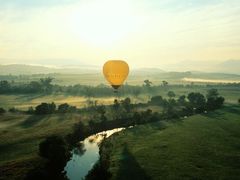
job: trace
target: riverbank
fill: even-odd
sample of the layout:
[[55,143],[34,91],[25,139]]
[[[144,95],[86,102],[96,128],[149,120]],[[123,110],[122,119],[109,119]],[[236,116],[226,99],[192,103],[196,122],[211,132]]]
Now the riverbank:
[[[240,175],[239,169],[240,155],[239,149],[240,145],[240,123],[239,118],[240,110],[239,106],[230,105],[223,108],[207,114],[203,114],[195,115],[183,120],[172,123],[155,122],[150,124],[140,125],[128,130],[126,130],[110,137],[101,145],[100,160],[98,169],[104,169],[107,173],[109,179],[159,179],[177,179],[181,178],[196,179],[237,179]],[[92,174],[89,179],[95,179]]]

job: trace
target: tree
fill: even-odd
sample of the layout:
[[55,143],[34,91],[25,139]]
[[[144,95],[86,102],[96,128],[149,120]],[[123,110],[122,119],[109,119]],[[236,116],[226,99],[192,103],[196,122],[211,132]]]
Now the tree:
[[219,94],[217,90],[218,89],[210,89],[209,91],[208,89],[207,98],[207,109],[210,110],[214,110],[221,107],[223,104],[225,99],[223,97],[219,96]]
[[103,126],[105,126],[107,121],[107,117],[105,116],[106,110],[106,106],[104,105],[101,105],[97,106],[96,110],[100,115],[100,119],[102,127]]
[[58,112],[63,113],[69,112],[70,107],[69,104],[65,103],[64,104],[60,104],[58,107]]
[[196,92],[193,92],[189,93],[187,98],[188,98],[190,105],[193,110],[195,110],[195,112],[199,113],[204,111],[205,109],[206,104],[206,100],[204,96],[205,95],[201,95],[203,94],[197,92],[195,93]]
[[175,104],[177,104],[175,99],[169,99],[168,102],[168,107],[169,105],[173,107],[177,105]]
[[7,111],[5,109],[0,107],[0,115],[5,113]]
[[8,111],[12,113],[15,113],[19,111],[14,107],[11,108],[10,107]]
[[35,113],[38,114],[51,114],[55,112],[56,108],[56,106],[54,102],[53,102],[49,104],[47,103],[42,103],[35,108]]
[[184,106],[186,103],[186,96],[185,95],[181,95],[178,99],[177,101],[179,105],[180,105]]
[[213,98],[213,97],[207,99],[207,109],[210,110],[214,110],[220,108],[223,104],[225,99],[224,98],[220,96],[220,97]]
[[165,112],[167,116],[167,118],[178,118],[178,116],[179,116],[177,111],[175,107],[174,109],[174,105],[171,104],[173,103],[169,103],[167,107],[167,109],[165,109]]
[[164,101],[165,100],[161,97],[163,96],[153,96],[150,101],[150,104],[155,105],[163,105]]
[[150,119],[152,114],[152,110],[150,109],[148,109],[142,112],[141,113],[141,119],[140,123],[150,122],[149,121]]
[[11,91],[11,86],[9,82],[5,80],[1,81],[0,82],[0,93],[5,93]]
[[131,99],[129,97],[125,98],[125,99],[121,101],[123,107],[126,111],[128,114],[131,110]]
[[168,82],[164,80],[163,82],[162,80],[162,86],[165,87],[168,85]]
[[83,92],[85,97],[89,100],[91,97],[94,97],[94,94],[93,90],[90,86],[86,86],[88,87],[85,87]]
[[216,89],[211,89],[207,91],[207,96],[206,94],[207,99],[210,98],[214,98],[214,99],[218,97],[219,95],[218,90]]
[[239,97],[238,102],[240,105],[240,99]]
[[[61,136],[57,136],[56,135],[48,137],[46,139],[39,144],[39,155],[42,157],[47,158],[50,162],[52,164],[55,166],[60,167],[64,167],[65,164],[68,157],[69,157],[69,153],[67,145],[63,138]],[[56,169],[58,169],[57,167]]]
[[34,110],[32,106],[28,108],[27,113],[29,114],[33,114],[34,112]]
[[122,110],[122,106],[119,105],[121,105],[120,102],[116,99],[115,99],[112,106],[112,117],[115,119],[119,119],[123,113],[122,111],[123,109]]
[[132,119],[132,121],[133,125],[138,124],[142,123],[141,122],[141,114],[138,112],[134,112]]
[[42,88],[42,83],[41,85],[42,81],[41,83],[37,81],[31,81],[29,85],[28,86],[28,90],[31,94],[32,93],[40,92]]
[[144,86],[148,88],[150,88],[152,84],[153,83],[149,80],[148,79],[144,80]]
[[48,77],[46,78],[42,78],[41,77],[40,82],[42,86],[43,91],[46,92],[50,92],[52,90],[52,86],[51,83],[53,79],[54,78]]
[[96,107],[96,111],[101,115],[105,115],[106,111],[106,106],[104,105],[100,105]]
[[67,141],[70,145],[74,145],[78,142],[82,140],[88,135],[89,135],[88,130],[85,125],[84,125],[82,121],[79,121],[79,122],[73,125],[73,128],[72,133],[67,135],[66,137]]
[[120,106],[120,104],[117,99],[114,99],[113,108],[116,112],[119,108]]
[[176,96],[174,92],[173,91],[169,91],[167,94],[169,98],[174,98]]

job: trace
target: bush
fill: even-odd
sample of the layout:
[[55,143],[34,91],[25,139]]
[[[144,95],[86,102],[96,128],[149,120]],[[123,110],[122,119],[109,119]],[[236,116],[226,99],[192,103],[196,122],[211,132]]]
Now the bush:
[[27,111],[28,114],[33,114],[34,112],[34,111],[33,107],[29,107]]
[[47,103],[42,103],[36,107],[35,112],[37,114],[51,114],[55,112],[56,108],[56,106],[54,102],[53,102],[49,104]]
[[46,158],[52,163],[58,166],[62,166],[65,164],[66,160],[69,156],[68,148],[66,143],[62,137],[60,136],[51,136],[49,137],[48,137],[43,141],[39,144],[39,155],[42,157]]
[[174,92],[173,91],[169,91],[167,94],[169,98],[174,98],[176,96]]
[[150,101],[149,104],[154,105],[163,105],[164,103],[164,98],[163,100],[162,96],[153,96]]
[[6,111],[4,108],[0,108],[0,114],[4,114]]
[[224,98],[220,96],[221,97],[213,98],[208,98],[207,103],[207,109],[210,110],[214,110],[221,107],[223,104],[225,99]]
[[207,109],[210,110],[214,110],[221,107],[223,104],[225,99],[223,97],[219,96],[219,94],[217,90],[218,89],[210,89],[207,94]]
[[67,142],[71,145],[73,145],[78,142],[84,139],[85,137],[89,135],[89,129],[84,125],[82,121],[81,121],[78,123],[74,124],[73,128],[73,132],[72,133],[67,135],[66,138]]
[[127,113],[130,113],[132,107],[131,104],[131,99],[129,97],[125,98],[125,99],[121,101],[121,103],[123,107]]
[[70,105],[66,103],[62,104],[61,103],[58,107],[58,112],[63,113],[65,113],[69,111],[70,107]]
[[8,111],[12,113],[15,113],[19,111],[14,107],[11,108],[10,107]]
[[206,104],[206,100],[204,96],[205,95],[203,95],[200,93],[190,92],[192,93],[189,93],[187,97],[189,101],[190,106],[196,113],[200,113],[204,111],[205,109]]
[[186,97],[187,96],[183,95],[179,97],[177,101],[179,105],[180,105],[184,106],[186,103]]

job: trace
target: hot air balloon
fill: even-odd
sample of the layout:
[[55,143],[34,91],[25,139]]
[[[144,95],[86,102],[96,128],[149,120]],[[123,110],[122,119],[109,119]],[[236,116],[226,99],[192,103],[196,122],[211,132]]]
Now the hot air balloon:
[[129,71],[129,67],[127,63],[125,61],[121,60],[110,60],[106,62],[103,67],[103,73],[106,79],[111,85],[116,91],[123,83],[126,79],[128,75]]

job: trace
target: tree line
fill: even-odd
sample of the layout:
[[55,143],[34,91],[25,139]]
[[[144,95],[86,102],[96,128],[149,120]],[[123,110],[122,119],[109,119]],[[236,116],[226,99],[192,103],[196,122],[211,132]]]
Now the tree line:
[[[17,83],[13,81],[1,80],[0,83],[0,94],[29,94],[40,93],[49,94],[54,93],[59,94],[63,93],[71,95],[76,95],[88,97],[101,97],[114,96],[114,92],[110,87],[103,84],[96,86],[90,86],[77,84],[75,85],[63,86],[52,83],[53,79],[54,78],[48,77],[46,78],[42,78],[36,81],[31,81],[28,83]],[[169,82],[163,80],[160,85],[155,85],[149,80],[147,79],[143,81],[143,85],[134,86],[132,85],[124,85],[120,88],[119,95],[120,96],[132,95],[137,97],[141,94],[147,93],[156,94],[161,89],[168,91],[170,86],[172,88],[177,87],[183,87],[185,86],[189,88],[201,86],[203,85],[196,85],[192,84],[184,85],[179,84],[177,85],[170,85]],[[236,83],[232,84],[228,84],[210,85],[205,86],[209,88],[223,87],[238,88],[240,87],[240,83]]]

